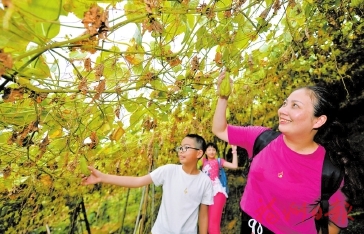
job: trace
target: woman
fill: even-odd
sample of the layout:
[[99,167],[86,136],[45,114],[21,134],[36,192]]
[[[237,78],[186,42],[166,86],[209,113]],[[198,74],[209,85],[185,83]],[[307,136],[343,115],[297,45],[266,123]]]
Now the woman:
[[[344,170],[345,176],[340,189],[333,194],[329,201],[330,208],[329,217],[329,234],[337,233],[348,225],[347,212],[345,208],[347,204],[346,199],[350,198],[354,203],[362,199],[363,183],[359,179],[363,173],[362,161],[355,161],[355,154],[350,154],[347,140],[340,138],[342,127],[336,120],[335,115],[337,110],[330,100],[329,93],[323,87],[313,86],[298,89],[292,92],[278,111],[280,135],[261,151],[254,159],[251,165],[246,187],[240,204],[241,208],[248,218],[243,224],[246,230],[241,229],[242,233],[268,233],[317,233],[315,226],[315,216],[319,208],[318,202],[320,199],[322,167],[325,154],[329,154],[331,161]],[[213,119],[212,131],[219,138],[229,143],[245,148],[251,158],[254,141],[258,135],[268,128],[257,126],[249,126],[245,127],[228,125],[226,121],[226,110],[228,102],[228,97],[221,96],[218,101]],[[218,87],[225,75],[224,72],[219,75]]]
[[225,161],[224,159],[220,159],[220,165],[218,161],[216,157],[218,150],[217,145],[213,143],[208,143],[205,154],[206,154],[206,157],[202,159],[203,165],[202,171],[208,175],[212,181],[213,188],[214,204],[209,206],[208,215],[209,218],[208,223],[208,234],[220,234],[220,228],[221,218],[224,206],[228,197],[227,192],[225,187],[223,187],[221,182],[219,179],[219,170],[220,166],[232,169],[237,169],[238,165],[236,146],[232,145],[232,154],[233,156],[232,163]]

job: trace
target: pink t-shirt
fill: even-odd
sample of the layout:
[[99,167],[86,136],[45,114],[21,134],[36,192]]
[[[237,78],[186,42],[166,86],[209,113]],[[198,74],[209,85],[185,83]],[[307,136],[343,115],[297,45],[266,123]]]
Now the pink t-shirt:
[[[220,180],[219,179],[219,168],[218,161],[215,157],[215,159],[206,159],[204,156],[202,159],[203,164],[202,171],[203,172],[209,176],[212,182],[213,188],[213,194],[214,196],[218,193],[220,192],[224,194],[227,198],[228,196],[226,190],[222,185]],[[221,166],[223,166],[225,162],[225,160],[221,158],[220,159]]]
[[[305,155],[299,154],[288,148],[283,139],[283,135],[280,135],[261,151],[253,160],[250,169],[247,183],[240,203],[242,210],[266,227],[275,233],[317,233],[314,220],[319,207],[318,202],[320,200],[321,182],[323,161],[325,154],[325,149],[320,145],[316,151],[311,154]],[[253,146],[255,140],[260,133],[268,128],[253,126],[245,127],[228,125],[228,130],[229,144],[237,145],[246,149],[250,158],[252,156]],[[347,204],[345,195],[339,189],[329,200],[330,206],[329,217],[330,221],[343,228],[347,227],[348,221],[347,212],[345,206]]]

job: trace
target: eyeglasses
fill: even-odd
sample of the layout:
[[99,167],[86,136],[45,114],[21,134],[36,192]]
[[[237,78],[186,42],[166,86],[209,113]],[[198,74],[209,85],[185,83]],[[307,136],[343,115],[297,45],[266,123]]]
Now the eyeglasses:
[[179,151],[185,152],[189,149],[191,149],[200,150],[200,149],[188,146],[178,146],[175,148],[176,152],[181,152]]

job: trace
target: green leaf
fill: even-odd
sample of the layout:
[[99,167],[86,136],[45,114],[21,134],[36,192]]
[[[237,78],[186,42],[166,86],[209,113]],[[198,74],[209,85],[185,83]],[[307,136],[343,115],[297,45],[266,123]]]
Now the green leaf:
[[286,42],[287,43],[292,41],[292,37],[290,33],[284,33],[284,42]]
[[103,74],[104,76],[107,80],[107,85],[110,86],[114,87],[121,81],[125,82],[128,81],[129,72],[124,64],[116,62],[114,59],[108,59],[103,63],[104,65],[104,72]]
[[169,113],[167,112],[161,112],[159,113],[158,114],[158,119],[160,119],[160,120],[165,122],[169,120]]
[[165,37],[164,37],[166,41],[170,41],[174,39],[177,36],[187,31],[188,29],[185,24],[180,18],[181,17],[176,17],[172,22],[168,24],[166,28],[164,33]]
[[75,51],[71,51],[69,54],[69,58],[72,59],[83,59],[87,57],[88,55],[88,53],[87,52],[83,52],[76,50]]
[[60,24],[58,23],[36,23],[35,25],[34,32],[36,33],[35,42],[40,44],[49,42],[50,40],[59,34],[60,30]]
[[130,122],[130,126],[133,126],[137,124],[142,120],[145,113],[147,113],[147,111],[143,108],[142,107],[138,108],[135,112],[134,111],[130,117],[129,124]]
[[[128,20],[134,20],[133,22],[138,22],[138,23],[142,22],[141,16],[146,16],[147,14],[146,8],[144,2],[138,1],[127,1],[127,2],[124,6],[125,15]],[[140,20],[135,20],[137,19],[139,19]]]
[[[55,1],[34,0],[30,1],[17,1],[17,6],[27,13],[28,21],[31,22],[35,22],[34,26],[35,40],[36,43],[46,43],[48,42],[59,33],[60,27],[59,18],[60,14],[65,14],[62,6],[59,2]],[[29,8],[32,11],[28,11]]]
[[[89,9],[90,5],[90,1],[78,0],[79,1],[70,0],[66,0],[63,2],[62,9],[63,9],[67,12],[72,13],[77,17],[81,20],[84,16],[86,10],[87,11]],[[58,1],[53,1],[56,2]]]
[[138,104],[132,101],[126,100],[127,101],[123,102],[123,105],[125,108],[129,113],[133,113],[138,107]]
[[[44,55],[42,55],[38,57],[22,70],[19,70],[19,74],[24,77],[28,77],[39,78],[43,79],[49,77],[50,77],[50,69],[47,63]],[[26,60],[23,60],[16,63],[16,66],[23,66],[23,62]]]
[[[235,39],[233,43],[233,45],[236,49],[241,50],[242,50],[246,49],[249,45],[250,38],[249,37],[245,32],[240,30],[236,32]],[[247,30],[246,28],[245,30]]]
[[9,131],[10,132],[0,132],[0,145],[3,144],[8,141],[8,140],[12,135],[13,134]]
[[1,31],[0,36],[0,48],[6,49],[8,52],[15,51],[24,51],[29,43],[33,38],[34,33],[31,33],[32,26],[28,26],[30,25],[15,11],[11,14],[11,18],[8,18],[5,16],[9,16],[8,12],[0,8],[0,27]]
[[112,57],[115,58],[119,57],[120,53],[120,48],[116,46],[113,46],[109,49],[101,52],[100,56],[98,56],[96,61],[97,63],[101,63],[101,61]]
[[[22,103],[17,105],[13,105],[12,103],[1,103],[0,108],[0,121],[7,124],[8,125],[23,126],[28,123],[35,120],[36,116],[36,114],[34,111],[34,107],[31,106],[29,101],[26,101]],[[21,115],[18,114],[21,113]]]
[[150,81],[150,85],[151,84],[153,88],[158,89],[156,90],[166,91],[168,90],[167,86],[159,79],[155,79],[155,80]]

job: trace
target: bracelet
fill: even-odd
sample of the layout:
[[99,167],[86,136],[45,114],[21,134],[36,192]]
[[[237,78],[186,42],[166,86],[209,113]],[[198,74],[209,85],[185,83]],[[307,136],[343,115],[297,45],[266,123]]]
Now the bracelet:
[[237,152],[238,151],[234,150],[233,149],[232,154],[237,153]]

